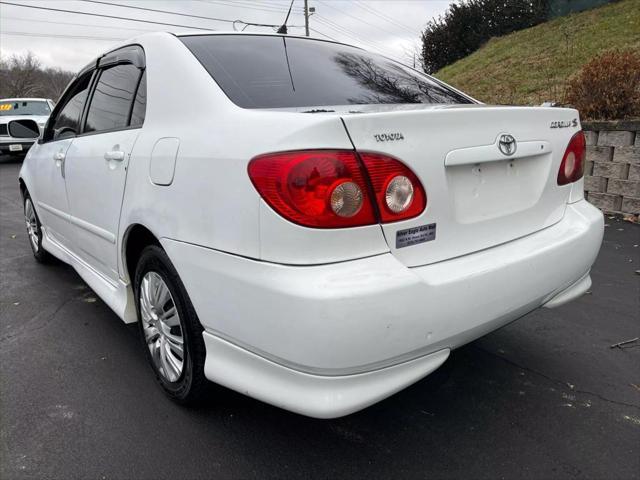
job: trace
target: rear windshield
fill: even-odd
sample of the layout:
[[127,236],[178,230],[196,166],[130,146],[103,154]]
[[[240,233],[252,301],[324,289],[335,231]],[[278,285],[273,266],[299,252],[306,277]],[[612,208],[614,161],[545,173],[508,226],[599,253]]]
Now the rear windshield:
[[48,103],[45,101],[26,101],[14,100],[12,101],[0,101],[0,116],[21,115],[43,115],[45,116],[50,114],[50,109]]
[[360,49],[328,42],[297,38],[272,36],[222,35],[183,36],[181,39],[234,103],[243,108],[277,108],[364,104],[461,104],[472,103],[467,98],[430,78],[389,59]]

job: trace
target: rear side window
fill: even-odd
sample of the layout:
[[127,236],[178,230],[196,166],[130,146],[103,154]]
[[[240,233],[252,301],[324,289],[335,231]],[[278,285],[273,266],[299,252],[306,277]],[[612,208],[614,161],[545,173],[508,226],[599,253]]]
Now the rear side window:
[[234,103],[243,108],[274,108],[366,104],[451,104],[472,103],[469,99],[443,85],[431,78],[384,57],[355,48],[328,42],[297,38],[272,36],[222,35],[186,36],[180,38]]
[[102,71],[98,80],[89,107],[84,132],[95,132],[118,129],[127,127],[129,122],[129,116],[141,73],[139,69],[131,64],[120,64]]
[[75,82],[77,83],[71,87],[68,99],[51,124],[50,130],[44,134],[44,139],[46,140],[67,138],[75,136],[79,130],[80,117],[82,112],[87,95],[92,76],[89,72]]

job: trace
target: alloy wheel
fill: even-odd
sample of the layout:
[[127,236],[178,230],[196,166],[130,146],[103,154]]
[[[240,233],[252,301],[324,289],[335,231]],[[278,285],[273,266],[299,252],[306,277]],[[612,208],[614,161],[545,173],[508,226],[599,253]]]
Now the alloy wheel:
[[39,250],[39,230],[37,218],[33,206],[31,199],[27,198],[25,202],[25,220],[30,241],[35,252],[37,253]]
[[152,360],[158,372],[169,382],[177,382],[183,371],[185,358],[184,337],[182,327],[175,303],[167,285],[161,276],[153,271],[149,271],[144,276],[141,282],[139,292],[139,300],[142,324],[145,340],[150,352]]

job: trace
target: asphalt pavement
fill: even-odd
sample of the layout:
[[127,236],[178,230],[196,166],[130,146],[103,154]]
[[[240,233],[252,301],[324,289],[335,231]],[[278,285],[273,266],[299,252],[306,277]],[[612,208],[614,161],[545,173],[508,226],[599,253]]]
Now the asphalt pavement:
[[4,480],[35,478],[57,479],[344,478],[518,478],[640,478],[640,343],[612,349],[611,345],[640,335],[640,226],[608,218],[604,243],[592,273],[592,292],[559,309],[537,311],[453,353],[443,368],[411,387],[359,413],[337,420],[316,420],[289,413],[219,387],[212,388],[203,407],[186,409],[169,401],[154,382],[135,327],[124,325],[71,268],[60,263],[44,266],[34,261],[28,244],[17,180],[20,163],[0,157],[0,478]]

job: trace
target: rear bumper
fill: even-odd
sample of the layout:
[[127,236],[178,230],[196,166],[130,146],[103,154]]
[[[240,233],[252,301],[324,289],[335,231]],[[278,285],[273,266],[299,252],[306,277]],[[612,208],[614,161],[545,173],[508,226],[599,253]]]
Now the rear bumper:
[[205,373],[212,380],[265,401],[305,414],[320,417],[340,416],[370,405],[430,373],[446,359],[448,352],[514,320],[543,305],[558,306],[584,292],[590,285],[588,272],[598,253],[603,233],[603,215],[584,200],[569,205],[562,221],[547,229],[491,249],[423,267],[407,268],[389,254],[335,264],[306,267],[277,265],[240,258],[193,245],[166,239],[162,242],[177,269],[206,330],[207,358]]

